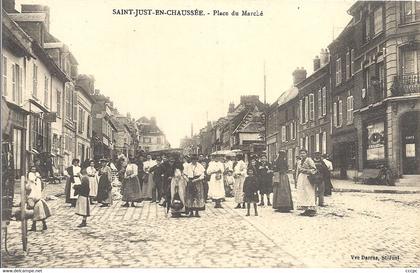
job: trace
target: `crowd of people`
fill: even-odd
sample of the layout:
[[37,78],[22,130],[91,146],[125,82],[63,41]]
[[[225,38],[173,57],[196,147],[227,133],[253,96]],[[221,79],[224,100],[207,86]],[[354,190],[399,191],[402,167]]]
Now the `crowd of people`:
[[[183,216],[194,217],[200,217],[200,212],[204,210],[207,203],[213,202],[216,209],[222,208],[222,204],[226,197],[232,197],[236,205],[235,209],[246,209],[246,216],[250,216],[251,203],[254,211],[254,215],[258,215],[258,207],[267,205],[280,212],[289,212],[294,209],[291,186],[288,174],[289,169],[285,151],[280,151],[272,163],[268,162],[267,155],[253,156],[245,163],[243,154],[212,155],[208,158],[203,155],[182,156],[178,154],[165,154],[154,157],[142,154],[137,157],[128,157],[120,156],[115,163],[103,158],[98,162],[91,160],[80,165],[80,161],[75,158],[65,172],[67,179],[65,190],[66,202],[75,208],[75,213],[83,217],[80,227],[87,227],[87,219],[90,215],[91,206],[96,204],[105,207],[112,205],[113,199],[113,180],[118,179],[121,183],[122,207],[136,207],[138,203],[145,201],[156,202],[175,218]],[[296,209],[304,211],[300,215],[309,216],[315,216],[317,206],[324,206],[324,196],[330,196],[332,187],[331,178],[332,163],[326,156],[322,157],[320,153],[314,153],[312,157],[308,157],[308,152],[302,148],[296,160],[293,174],[296,190]],[[32,186],[32,195],[37,195],[34,201],[35,213],[34,222],[32,230],[36,230],[36,221],[43,221],[43,229],[47,229],[45,221],[51,214],[47,204],[40,196],[40,176],[34,166],[28,176],[28,191]]]

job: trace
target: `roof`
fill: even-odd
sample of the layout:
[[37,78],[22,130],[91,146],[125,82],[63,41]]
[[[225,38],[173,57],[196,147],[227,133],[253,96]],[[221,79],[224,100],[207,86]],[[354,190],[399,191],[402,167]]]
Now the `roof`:
[[8,37],[28,55],[32,57],[35,57],[33,53],[31,45],[33,39],[28,35],[26,33],[18,24],[13,21],[7,13],[3,10],[2,11],[2,24],[6,30],[8,30],[3,33],[7,34],[9,30],[10,33],[10,37]]
[[293,86],[292,87],[283,92],[277,100],[278,107],[285,104],[291,100],[298,96],[299,90],[297,87]]

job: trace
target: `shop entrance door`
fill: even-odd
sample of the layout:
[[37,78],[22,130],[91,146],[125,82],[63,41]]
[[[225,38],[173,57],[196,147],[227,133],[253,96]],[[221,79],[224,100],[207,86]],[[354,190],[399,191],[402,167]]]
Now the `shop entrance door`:
[[401,131],[402,135],[401,138],[402,156],[403,170],[403,174],[420,174],[420,118],[420,112],[410,112],[401,117]]

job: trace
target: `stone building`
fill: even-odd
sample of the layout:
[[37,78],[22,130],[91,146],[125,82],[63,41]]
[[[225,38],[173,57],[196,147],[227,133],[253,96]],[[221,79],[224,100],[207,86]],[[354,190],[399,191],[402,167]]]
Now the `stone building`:
[[91,147],[92,135],[92,106],[95,102],[91,94],[94,92],[94,80],[93,76],[89,75],[85,75],[81,74],[77,78],[75,90],[77,98],[76,123],[76,158],[80,159],[82,163],[89,159],[93,158],[93,155]]
[[[382,165],[389,166],[396,177],[413,174],[420,174],[420,147],[419,138],[420,86],[419,82],[420,44],[420,6],[419,2],[411,1],[398,2],[394,1],[357,1],[348,11],[353,17],[343,35],[351,37],[346,50],[332,43],[331,51],[337,52],[336,56],[331,55],[331,76],[335,94],[343,92],[353,97],[353,102],[342,103],[341,111],[347,114],[350,118],[353,111],[354,127],[357,132],[357,169],[361,172],[367,169],[377,169]],[[351,83],[339,90],[340,86],[347,81],[347,75]],[[333,103],[343,99],[334,95]],[[355,142],[353,137],[348,142]],[[340,108],[338,108],[337,114],[340,115]],[[346,42],[341,46],[346,48]]]
[[166,137],[162,130],[157,126],[156,118],[152,117],[149,119],[145,117],[140,117],[136,122],[137,129],[138,133],[137,139],[138,139],[139,150],[141,150],[145,152],[161,150],[165,149],[170,148],[170,144],[166,139]]

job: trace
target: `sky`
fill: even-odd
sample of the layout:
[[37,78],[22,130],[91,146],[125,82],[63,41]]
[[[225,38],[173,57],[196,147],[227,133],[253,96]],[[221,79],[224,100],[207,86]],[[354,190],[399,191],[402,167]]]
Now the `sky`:
[[[287,0],[283,1],[265,0],[234,0],[228,1],[180,0],[160,1],[138,0],[16,0],[16,4],[42,4],[50,7],[50,32],[68,46],[79,63],[79,73],[94,75],[95,87],[112,100],[121,114],[131,113],[134,118],[155,116],[158,124],[173,147],[178,147],[180,139],[191,134],[191,124],[195,134],[208,123],[226,115],[230,101],[238,105],[241,95],[258,95],[264,101],[264,70],[266,77],[266,101],[271,104],[292,85],[292,71],[298,67],[304,67],[310,75],[313,71],[313,58],[335,38],[351,19],[347,12],[354,0]],[[199,17],[113,15],[113,9],[132,9],[201,9],[211,14]],[[254,17],[238,16],[212,16],[214,10],[230,12],[246,10],[263,12],[263,16]]]

